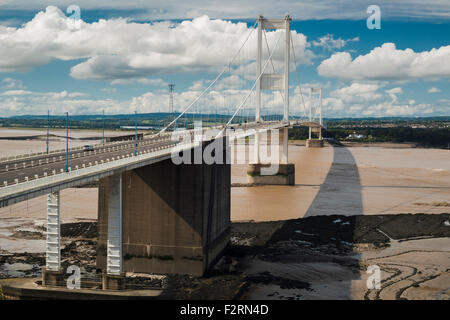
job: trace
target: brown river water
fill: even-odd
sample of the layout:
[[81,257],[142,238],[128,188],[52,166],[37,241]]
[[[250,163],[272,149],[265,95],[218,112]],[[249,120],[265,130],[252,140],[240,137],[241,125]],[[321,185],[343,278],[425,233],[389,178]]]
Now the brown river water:
[[[450,202],[450,151],[441,149],[365,147],[327,147],[315,149],[308,149],[303,145],[289,144],[289,161],[295,164],[296,186],[233,187],[231,193],[231,221],[263,221],[282,220],[314,215],[341,214],[345,215],[415,213],[450,213],[450,206],[439,206],[435,204]],[[95,189],[67,189],[62,191],[62,221],[93,220],[97,218],[97,193]],[[40,197],[0,209],[0,218],[18,218],[45,219],[46,209],[45,197]],[[232,165],[232,183],[246,183],[246,165]]]

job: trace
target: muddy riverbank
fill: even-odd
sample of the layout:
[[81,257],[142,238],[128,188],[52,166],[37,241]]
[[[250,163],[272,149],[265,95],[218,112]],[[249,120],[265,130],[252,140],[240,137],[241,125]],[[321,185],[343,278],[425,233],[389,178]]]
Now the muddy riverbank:
[[[346,216],[338,215],[305,217],[307,218],[270,222],[244,222],[232,224],[231,243],[225,255],[205,277],[132,275],[128,280],[135,286],[139,285],[163,288],[166,298],[185,299],[356,299],[450,299],[450,214],[429,214],[372,215],[368,216]],[[95,268],[96,242],[96,222],[62,224],[62,266],[79,265],[85,277],[100,279],[100,275]],[[40,267],[45,263],[44,253],[14,253],[2,251],[0,255],[0,278],[25,277],[40,277]],[[369,265],[378,265],[381,270],[381,289],[369,290],[366,285],[368,275],[366,271]],[[12,237],[18,237],[24,241],[35,238],[41,231],[37,230],[19,233],[12,230]]]

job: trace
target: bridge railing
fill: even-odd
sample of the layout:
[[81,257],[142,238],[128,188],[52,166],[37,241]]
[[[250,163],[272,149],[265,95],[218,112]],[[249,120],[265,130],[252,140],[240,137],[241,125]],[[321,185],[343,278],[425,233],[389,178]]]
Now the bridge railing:
[[[134,152],[133,152],[109,158],[81,164],[81,166],[77,165],[73,167],[69,167],[69,172],[67,172],[63,169],[57,170],[56,169],[49,172],[43,172],[41,175],[37,174],[32,177],[25,177],[22,179],[15,179],[12,184],[6,181],[0,182],[0,190],[10,187],[18,186],[18,184],[39,182],[42,179],[47,179],[47,181],[52,181],[48,179],[54,177],[59,177],[64,174],[71,174],[76,171],[83,170],[83,172],[87,172],[92,171],[92,168],[100,165],[104,165],[121,160],[122,161],[127,161],[125,160],[135,158]],[[139,151],[138,152],[137,156],[141,156],[149,153],[156,152],[174,147],[178,147],[178,150],[182,150],[184,145],[192,144],[195,145],[195,141],[194,136],[197,130],[192,129],[186,132],[191,135],[191,139],[176,141],[172,140],[172,133],[169,132],[158,137],[150,139],[146,139],[140,143],[142,147],[153,142],[173,141],[172,143],[161,146],[153,146],[149,145],[147,149]],[[267,122],[261,127],[265,130],[269,130],[274,128],[278,128],[280,123],[276,122]],[[214,139],[214,136],[206,137],[205,141]],[[202,138],[204,133],[209,128],[202,128]],[[93,171],[97,170],[95,167]]]
[[[59,149],[51,150],[50,149],[48,153],[44,151],[40,152],[29,153],[16,155],[14,156],[0,157],[0,163],[5,162],[9,162],[19,160],[27,160],[31,158],[35,158],[35,157],[48,155],[49,156],[60,153],[65,153],[67,149],[63,148],[64,149]],[[104,144],[102,143],[97,143],[92,146],[97,147],[101,148],[104,147],[109,147],[121,144],[131,143],[135,140],[130,140],[128,141],[120,141],[108,142]],[[165,138],[166,140],[170,139],[172,132],[164,132],[154,136],[142,139],[145,140],[152,140],[157,141],[162,138]],[[79,146],[77,147],[72,147],[67,150],[70,152],[80,151],[84,149],[84,146]],[[205,130],[208,128],[202,128]]]
[[69,172],[62,170],[54,170],[49,173],[45,172],[40,175],[35,175],[30,179],[28,176],[23,179],[15,179],[14,184],[9,184],[5,181],[0,186],[0,190],[3,190],[7,188],[12,188],[19,185],[26,183],[30,186],[34,186],[38,184],[45,179],[47,183],[51,183],[63,175],[70,177],[74,175],[74,173],[79,172],[84,174],[88,173],[92,173],[98,170],[97,167],[102,165],[104,169],[112,168],[119,161],[122,163],[126,163],[127,159],[129,161],[132,159],[139,159],[140,157],[149,153],[156,152],[171,148],[173,147],[175,143],[171,144],[152,147],[146,150],[140,151],[135,157],[134,152],[129,153],[119,156],[108,158],[106,160],[102,160],[93,162],[79,166],[78,165],[73,168],[69,166]]
[[[66,148],[62,149],[50,150],[48,153],[43,151],[42,152],[38,152],[25,154],[21,154],[14,156],[0,157],[0,163],[5,162],[9,162],[19,160],[28,159],[40,156],[48,155],[52,155],[58,153],[62,153],[66,152]],[[120,141],[108,142],[104,144],[103,143],[99,143],[92,145],[95,147],[99,147],[112,146],[120,144],[124,144],[134,141],[133,139],[128,141]],[[67,150],[70,152],[72,152],[85,149],[83,145],[78,147],[72,147]],[[171,133],[163,133],[159,136],[167,138]],[[148,140],[153,138],[144,138],[144,140]]]

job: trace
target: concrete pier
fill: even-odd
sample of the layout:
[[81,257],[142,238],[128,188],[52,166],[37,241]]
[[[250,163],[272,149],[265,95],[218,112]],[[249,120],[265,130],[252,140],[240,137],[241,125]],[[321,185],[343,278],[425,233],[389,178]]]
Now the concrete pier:
[[103,269],[102,278],[102,289],[105,290],[116,290],[114,291],[120,290],[124,290],[126,282],[125,275],[124,273],[116,274],[110,274],[104,270]]
[[[247,182],[254,184],[279,185],[295,185],[295,168],[294,164],[288,162],[288,131],[287,127],[282,129],[278,130],[278,137],[272,135],[277,132],[269,131],[265,134],[261,134],[257,141],[255,137],[255,154],[254,163],[247,165]],[[273,171],[269,169],[273,167]]]
[[43,266],[42,271],[42,285],[44,286],[59,287],[64,286],[64,270],[60,268],[61,269],[55,270],[50,270]]
[[324,144],[322,139],[307,139],[306,143],[306,147],[309,148],[321,148],[325,145]]
[[[231,168],[229,164],[184,164],[176,165],[170,159],[123,173],[121,178],[122,194],[122,272],[139,272],[163,274],[188,274],[201,276],[220,255],[228,244],[230,236],[230,204]],[[108,233],[108,220],[110,189],[117,179],[109,177],[100,180],[98,209],[99,233],[97,267],[105,270]],[[195,150],[190,150],[192,158]],[[224,145],[224,155],[226,150]]]
[[261,175],[261,168],[266,168],[270,167],[270,164],[249,164],[247,167],[247,179],[248,183],[260,184],[273,185],[295,185],[295,168],[294,164],[279,164],[278,172],[274,175]]

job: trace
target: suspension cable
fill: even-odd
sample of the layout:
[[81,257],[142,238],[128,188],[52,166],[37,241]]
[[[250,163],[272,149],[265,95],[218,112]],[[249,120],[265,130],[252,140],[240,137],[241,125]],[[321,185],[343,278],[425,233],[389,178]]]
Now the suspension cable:
[[300,94],[302,103],[304,108],[303,112],[303,116],[306,117],[306,106],[302,92],[300,79],[298,69],[296,58],[294,45],[293,43],[292,32],[290,35],[291,40],[291,44],[293,52],[294,61],[296,72],[296,76],[298,84]]
[[248,40],[255,29],[255,27],[258,21],[257,20],[251,29],[247,37],[237,52],[234,56],[218,75],[201,94],[195,98],[193,102],[186,107],[176,118],[157,133],[153,136],[159,135],[164,132],[174,123],[182,116],[207,92],[228,69],[234,61]]
[[[268,54],[271,56],[270,50],[269,48],[268,41],[266,35],[266,31],[263,29],[264,36],[266,44],[267,50],[268,50]],[[275,68],[273,62],[273,61],[270,57],[270,61],[272,66],[273,73],[275,74]],[[278,90],[278,91],[280,94],[282,98],[283,102],[283,104],[285,99],[283,94],[281,91],[281,90]]]
[[[254,89],[255,89],[256,85],[264,72],[275,50],[274,50],[269,57],[266,62],[261,72],[255,81],[253,85],[248,94],[238,107],[230,119],[225,125],[224,127],[219,133],[215,138],[219,137],[228,126],[236,115],[240,110],[250,96]],[[280,33],[280,37],[279,37],[275,46],[276,48],[281,38],[282,33]]]

